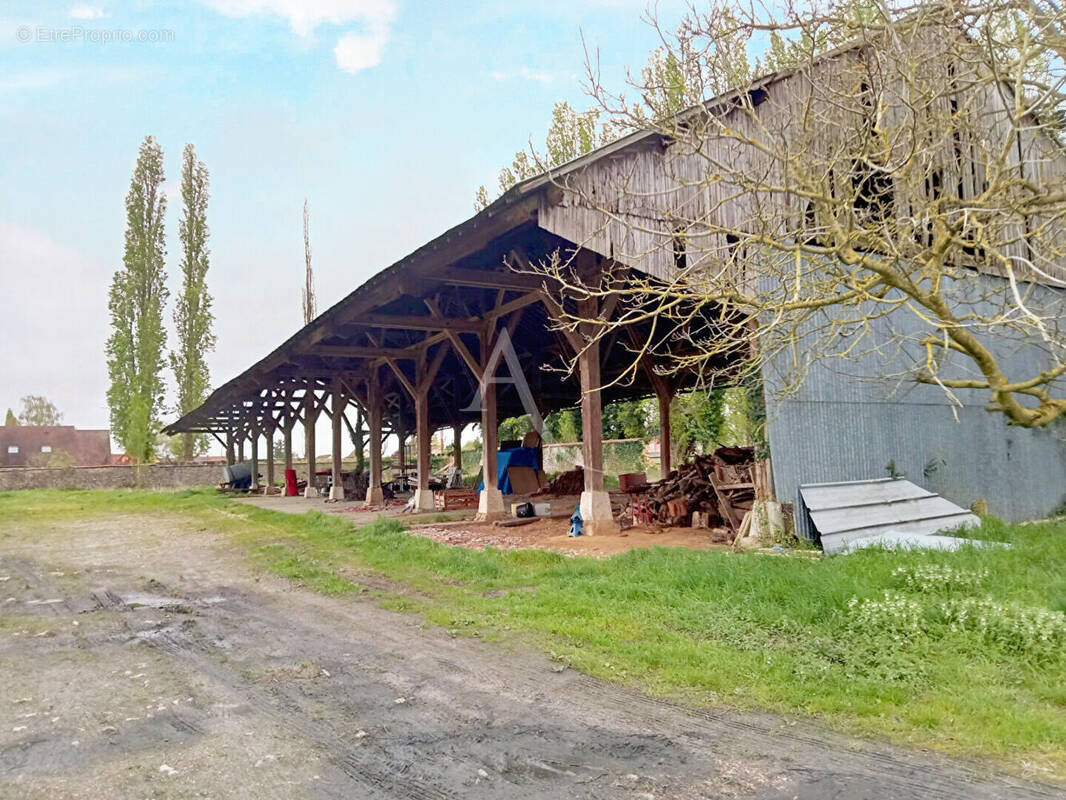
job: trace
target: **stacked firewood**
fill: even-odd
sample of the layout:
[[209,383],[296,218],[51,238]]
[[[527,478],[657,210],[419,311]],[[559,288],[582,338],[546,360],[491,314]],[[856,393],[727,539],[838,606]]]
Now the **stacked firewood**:
[[751,509],[754,499],[752,468],[755,462],[752,448],[721,448],[712,454],[698,456],[673,470],[659,482],[648,485],[647,490],[634,496],[626,512],[637,523],[656,523],[669,526],[690,526],[695,513],[701,525],[709,527],[725,526],[735,532],[739,527],[745,513]]
[[581,466],[560,474],[537,492],[533,495],[568,495],[581,494],[584,489],[584,472]]

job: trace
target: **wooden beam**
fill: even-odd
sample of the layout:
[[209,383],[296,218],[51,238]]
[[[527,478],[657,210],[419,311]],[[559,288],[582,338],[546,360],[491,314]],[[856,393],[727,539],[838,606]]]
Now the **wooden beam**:
[[427,366],[424,374],[419,380],[417,387],[420,392],[428,392],[439,371],[448,350],[448,343],[446,342],[439,345],[432,361]]
[[569,328],[563,326],[565,318],[565,312],[561,304],[545,292],[540,292],[540,297],[550,317],[556,321],[560,326],[557,330],[566,340],[569,343],[575,354],[580,352],[584,348],[586,343],[582,337],[577,333]]
[[343,414],[347,401],[339,381],[335,381],[331,394],[331,418],[332,428],[331,457],[332,487],[330,499],[335,500],[344,499],[342,468],[343,449],[342,426]]
[[486,318],[499,318],[519,309],[541,301],[541,293],[538,291],[533,291],[523,295],[520,297],[498,306],[486,314]]
[[302,400],[305,408],[304,418],[305,434],[305,455],[308,465],[307,487],[312,490],[310,496],[315,496],[316,447],[315,426],[321,407],[314,393],[314,384],[309,382]]
[[472,355],[457,333],[450,331],[448,333],[450,342],[457,353],[465,363],[480,384],[482,380],[483,371],[481,365],[478,360]]
[[[452,330],[446,330],[444,333],[452,345],[456,352],[475,376],[480,383],[482,372],[481,366],[475,357],[470,352],[461,338],[458,333]],[[426,298],[423,302],[429,310],[434,319],[442,317],[439,307],[434,299]]]
[[317,344],[305,352],[310,355],[326,357],[358,358],[363,359],[392,358],[405,358],[410,359],[416,357],[421,347],[395,348],[368,347],[358,346]]
[[520,274],[512,271],[488,270],[482,270],[462,268],[452,268],[426,277],[430,280],[451,285],[479,288],[506,289],[520,291],[528,291],[540,288],[544,283],[545,279],[537,276]]
[[415,385],[404,374],[394,360],[390,359],[386,359],[386,363],[393,371],[397,379],[412,398],[416,398],[417,394]]
[[[592,341],[578,356],[581,391],[582,433],[584,468],[584,488],[586,492],[604,492],[604,471],[602,437],[602,410],[599,341]],[[595,298],[588,298],[579,302],[579,312],[583,318],[592,318],[596,317],[598,304]]]
[[474,333],[480,330],[483,323],[479,320],[459,319],[455,318],[408,315],[364,314],[355,319],[351,320],[350,324],[357,326],[405,330],[448,331],[457,331]]

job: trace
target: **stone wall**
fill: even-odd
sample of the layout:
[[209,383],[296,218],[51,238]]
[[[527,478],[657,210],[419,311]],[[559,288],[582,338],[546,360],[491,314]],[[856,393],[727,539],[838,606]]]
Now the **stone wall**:
[[160,489],[205,486],[216,486],[222,481],[222,466],[215,464],[159,465],[135,466],[94,466],[51,469],[41,468],[22,468],[0,469],[0,491],[47,488],[56,489],[112,489],[129,488]]

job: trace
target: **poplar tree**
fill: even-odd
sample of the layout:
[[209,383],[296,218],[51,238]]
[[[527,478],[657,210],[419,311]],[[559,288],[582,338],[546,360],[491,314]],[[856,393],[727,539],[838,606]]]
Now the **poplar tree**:
[[[209,392],[209,372],[204,355],[214,349],[215,338],[212,332],[213,315],[211,311],[212,298],[207,290],[206,277],[209,266],[208,229],[206,213],[209,196],[209,175],[205,164],[197,159],[193,144],[186,144],[183,152],[181,186],[183,213],[179,225],[181,253],[182,286],[173,316],[179,345],[169,356],[176,384],[178,413],[185,414],[201,404]],[[181,459],[188,461],[207,448],[206,436],[183,432],[181,436]]]
[[107,359],[110,383],[107,395],[113,436],[129,455],[141,462],[152,461],[163,396],[162,368],[166,335],[163,323],[163,308],[168,294],[165,284],[165,224],[166,198],[161,188],[165,179],[162,149],[153,137],[147,136],[141,144],[126,200],[127,223],[122,267],[114,274],[109,297],[112,334],[107,343]]

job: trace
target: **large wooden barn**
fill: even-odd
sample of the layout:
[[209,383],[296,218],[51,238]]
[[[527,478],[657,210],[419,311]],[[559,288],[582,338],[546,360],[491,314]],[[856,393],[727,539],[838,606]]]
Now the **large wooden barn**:
[[[225,441],[231,461],[237,441],[252,440],[282,431],[290,454],[292,428],[302,423],[310,465],[315,463],[315,421],[323,411],[332,416],[333,471],[340,476],[345,410],[358,403],[369,422],[370,480],[367,501],[380,501],[382,427],[413,432],[417,443],[416,508],[434,507],[428,485],[432,432],[479,422],[482,431],[484,488],[478,509],[486,518],[504,514],[504,503],[495,479],[498,421],[529,412],[530,397],[540,416],[562,408],[581,407],[585,482],[581,508],[589,533],[614,525],[603,475],[601,410],[604,403],[653,395],[659,399],[663,443],[670,441],[669,398],[697,383],[696,370],[665,370],[650,353],[636,372],[616,381],[633,363],[633,343],[654,336],[647,320],[589,342],[597,323],[622,313],[612,296],[569,291],[529,267],[560,256],[570,263],[579,282],[600,287],[603,276],[628,270],[668,282],[682,259],[689,265],[730,242],[692,236],[678,244],[678,220],[740,213],[723,199],[729,187],[678,178],[706,158],[686,144],[651,130],[635,132],[556,169],[515,185],[494,203],[375,275],[165,430],[209,432]],[[983,497],[994,512],[1011,520],[1044,515],[1059,504],[1066,489],[1066,448],[1057,429],[1008,428],[1000,416],[985,411],[986,398],[980,392],[960,390],[951,401],[937,387],[874,380],[885,373],[885,356],[874,352],[841,365],[815,363],[798,391],[779,396],[784,366],[776,357],[763,364],[773,493],[783,502],[795,501],[800,484],[875,478],[898,473],[965,506]],[[778,124],[787,130],[790,99],[811,74],[794,71],[776,74],[703,107],[741,127],[752,104],[783,108]],[[1053,145],[1034,134],[1024,147],[1044,155],[1019,160],[1062,175],[1062,159]],[[1001,347],[1025,369],[1039,369],[1040,352],[1005,341]],[[955,180],[975,194],[982,175],[973,163],[960,162]],[[526,383],[506,379],[514,365],[498,357],[503,339],[512,346]],[[661,320],[653,333],[658,343],[685,340]],[[1048,307],[1062,307],[1061,288],[1040,287]],[[565,330],[559,319],[589,319],[585,329]],[[1003,281],[985,270],[974,272],[974,281]],[[712,333],[716,322],[710,316],[697,322]],[[803,209],[781,208],[781,215],[802,215]],[[669,447],[663,446],[664,468],[669,468]],[[720,157],[746,158],[740,151]]]

